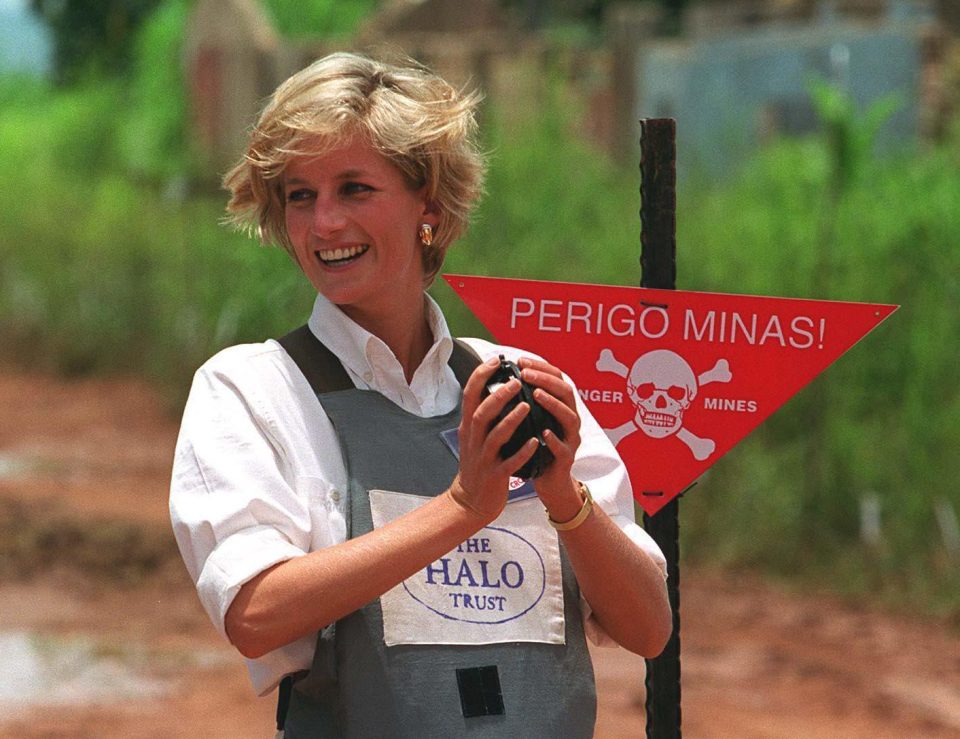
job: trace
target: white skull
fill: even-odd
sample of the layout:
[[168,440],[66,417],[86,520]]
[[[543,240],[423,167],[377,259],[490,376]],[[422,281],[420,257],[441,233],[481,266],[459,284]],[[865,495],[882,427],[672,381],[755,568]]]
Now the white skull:
[[637,410],[634,420],[638,428],[652,438],[665,438],[680,430],[683,423],[683,413],[690,405],[697,393],[697,379],[692,369],[682,357],[670,350],[653,350],[639,357],[633,365],[627,379],[627,391]]

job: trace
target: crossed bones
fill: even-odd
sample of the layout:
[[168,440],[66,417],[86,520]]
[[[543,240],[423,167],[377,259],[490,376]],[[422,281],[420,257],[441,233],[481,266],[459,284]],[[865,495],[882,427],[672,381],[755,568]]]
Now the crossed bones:
[[[713,382],[727,383],[733,378],[726,359],[719,359],[712,369],[695,376],[685,360],[675,353],[656,349],[673,362],[689,371],[689,375],[696,378],[696,386],[688,388],[690,391],[684,405],[679,409],[676,415],[680,427],[674,431],[668,431],[665,435],[675,435],[687,446],[698,461],[706,460],[714,451],[717,446],[713,440],[699,437],[682,426],[682,413],[696,394],[698,388]],[[628,380],[628,390],[640,382],[632,382],[631,374],[636,374],[643,359],[654,352],[648,352],[637,359],[632,369],[618,361],[611,350],[603,348],[596,363],[596,370],[603,372],[612,372]],[[616,447],[624,438],[638,430],[643,430],[649,436],[655,436],[645,428],[643,423],[638,424],[636,419],[641,418],[639,403],[633,402],[637,410],[635,417],[614,429],[603,429]]]

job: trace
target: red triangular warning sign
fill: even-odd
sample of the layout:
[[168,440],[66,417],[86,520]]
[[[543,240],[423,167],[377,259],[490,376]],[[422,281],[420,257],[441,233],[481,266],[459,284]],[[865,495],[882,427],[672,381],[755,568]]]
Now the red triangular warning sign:
[[628,468],[636,499],[649,514],[654,514],[789,399],[889,315],[898,306],[480,277],[443,275],[446,280],[499,342],[535,352],[563,369],[572,378],[589,409],[617,447]]

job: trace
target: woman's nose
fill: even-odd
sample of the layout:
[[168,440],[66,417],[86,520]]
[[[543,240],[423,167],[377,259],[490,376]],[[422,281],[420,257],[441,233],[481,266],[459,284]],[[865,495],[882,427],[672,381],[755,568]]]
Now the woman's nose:
[[313,230],[315,235],[320,238],[328,238],[338,233],[343,230],[346,224],[346,218],[342,208],[335,204],[331,203],[320,203],[318,202],[315,209],[313,221]]

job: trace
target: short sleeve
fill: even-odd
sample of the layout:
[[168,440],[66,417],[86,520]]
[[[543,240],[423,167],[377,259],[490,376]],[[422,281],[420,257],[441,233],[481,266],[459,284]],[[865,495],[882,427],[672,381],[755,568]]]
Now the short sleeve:
[[284,451],[277,442],[274,419],[269,416],[269,404],[257,395],[258,384],[241,361],[226,350],[197,371],[186,405],[175,452],[170,497],[170,511],[175,537],[188,570],[197,587],[200,600],[215,626],[225,635],[224,616],[241,586],[268,567],[310,551],[311,518],[308,502],[287,471]]

